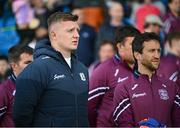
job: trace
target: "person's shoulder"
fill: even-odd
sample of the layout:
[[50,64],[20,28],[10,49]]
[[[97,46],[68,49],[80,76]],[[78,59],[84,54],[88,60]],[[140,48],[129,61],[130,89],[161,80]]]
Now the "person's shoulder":
[[163,86],[167,88],[172,89],[176,88],[177,84],[176,86],[176,83],[171,80],[161,77],[157,76],[159,78],[156,80],[159,80],[160,84]]
[[112,68],[116,66],[115,65],[113,61],[113,58],[111,58],[109,59],[104,62],[102,62],[102,63],[98,65],[99,66],[95,68],[94,72],[100,72],[105,73],[103,72],[111,71]]
[[3,83],[0,84],[0,93],[2,93],[2,94],[11,89],[11,85],[14,84],[10,79],[5,80]]

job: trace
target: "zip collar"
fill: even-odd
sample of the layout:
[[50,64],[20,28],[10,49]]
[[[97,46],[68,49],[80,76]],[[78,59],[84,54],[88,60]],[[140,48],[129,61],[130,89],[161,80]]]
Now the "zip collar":
[[14,84],[16,81],[16,77],[13,73],[7,78],[13,81]]

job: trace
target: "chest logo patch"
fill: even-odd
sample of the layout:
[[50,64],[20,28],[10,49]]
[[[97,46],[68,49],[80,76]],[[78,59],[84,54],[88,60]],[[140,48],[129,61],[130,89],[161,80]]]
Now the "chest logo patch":
[[84,73],[79,73],[80,77],[82,81],[86,81],[86,77],[85,77]]
[[163,89],[159,89],[158,91],[160,96],[160,99],[164,100],[168,100],[169,98],[167,90]]

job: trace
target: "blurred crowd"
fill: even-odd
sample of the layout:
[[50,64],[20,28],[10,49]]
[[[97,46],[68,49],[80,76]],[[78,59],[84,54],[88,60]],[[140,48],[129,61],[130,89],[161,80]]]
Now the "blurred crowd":
[[[27,45],[33,48],[41,39],[48,38],[47,22],[46,21],[49,15],[56,11],[70,12],[79,16],[78,22],[80,26],[80,35],[78,48],[75,52],[79,60],[86,65],[89,69],[90,74],[96,66],[114,55],[116,51],[114,44],[115,38],[115,32],[118,27],[129,25],[133,26],[138,29],[142,32],[153,32],[157,34],[161,37],[161,47],[162,51],[160,55],[165,56],[171,47],[168,42],[167,37],[172,33],[180,31],[180,0],[0,0],[0,83],[8,76],[10,67],[8,63],[7,54],[9,48],[17,44]],[[173,48],[178,50],[179,45],[176,44]],[[176,33],[176,38],[179,39],[180,35]],[[178,55],[180,57],[180,49]]]

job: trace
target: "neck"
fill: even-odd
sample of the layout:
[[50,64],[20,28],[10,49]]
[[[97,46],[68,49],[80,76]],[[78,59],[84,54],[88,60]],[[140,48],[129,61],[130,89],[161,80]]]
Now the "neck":
[[58,45],[54,45],[57,43],[51,43],[52,47],[57,51],[61,53],[64,58],[70,58],[71,56],[71,51],[69,51],[57,46]]
[[156,72],[154,71],[152,71],[147,68],[141,64],[139,65],[138,63],[138,71],[143,75],[148,75],[149,79],[151,79],[153,74]]

